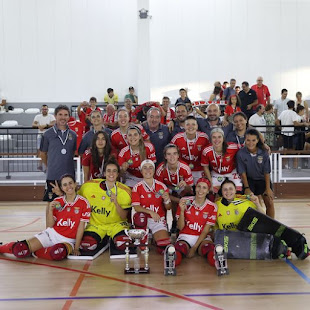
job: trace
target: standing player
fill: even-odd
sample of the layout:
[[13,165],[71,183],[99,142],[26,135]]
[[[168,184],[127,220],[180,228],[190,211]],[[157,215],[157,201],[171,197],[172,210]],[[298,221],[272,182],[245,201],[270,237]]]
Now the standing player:
[[129,187],[117,181],[120,173],[120,168],[116,160],[112,158],[105,163],[105,170],[106,179],[95,179],[83,184],[79,190],[79,194],[88,199],[90,203],[92,211],[89,223],[86,227],[82,241],[81,240],[82,255],[94,255],[100,250],[107,245],[110,237],[118,249],[123,250],[125,249],[125,244],[128,239],[124,231],[130,227],[126,219],[129,211],[131,208],[131,191]]
[[[154,179],[155,165],[153,161],[147,159],[142,162],[140,166],[141,172],[143,176],[143,180],[134,186],[132,193],[132,205],[137,213],[133,216],[133,221],[136,227],[147,228],[151,230],[156,244],[157,250],[161,255],[167,246],[171,243],[167,229],[166,219],[165,221],[166,210],[171,209],[171,202],[167,187],[162,183]],[[145,216],[148,216],[145,222]]]
[[188,165],[184,162],[179,160],[180,155],[179,150],[177,146],[173,144],[168,144],[164,149],[164,162],[159,165],[156,171],[156,179],[163,183],[168,187],[171,201],[172,201],[172,210],[173,220],[172,225],[171,232],[176,232],[176,222],[175,218],[177,206],[180,200],[180,198],[191,193],[192,193],[192,186],[194,185],[193,178],[191,171]]
[[214,266],[214,260],[213,256],[214,252],[214,246],[210,235],[209,235],[211,228],[215,225],[217,209],[216,205],[206,198],[210,188],[210,183],[207,179],[201,178],[197,180],[196,189],[196,196],[186,197],[181,199],[177,212],[178,226],[180,233],[175,244],[176,254],[177,254],[176,265],[180,265],[183,256],[190,258],[194,256],[197,251],[200,256],[206,256],[210,264]]
[[51,202],[48,208],[47,217],[47,229],[36,235],[32,238],[28,240],[13,242],[0,246],[0,253],[9,253],[13,254],[18,258],[22,258],[27,257],[34,253],[36,257],[52,260],[61,260],[67,257],[71,252],[74,255],[80,255],[79,249],[85,226],[90,217],[90,206],[87,200],[76,194],[76,185],[74,177],[67,175],[63,175],[60,180],[60,187],[64,195]]
[[46,210],[48,214],[48,207],[50,202],[58,196],[54,193],[53,189],[57,180],[60,180],[61,176],[65,174],[75,175],[74,162],[73,158],[76,148],[76,133],[68,128],[68,121],[70,116],[70,112],[68,107],[64,105],[59,105],[55,110],[55,115],[56,121],[55,125],[47,130],[43,135],[40,148],[42,161],[47,167],[47,177],[44,197],[43,200],[48,202]]
[[270,160],[269,155],[264,145],[260,139],[260,135],[258,131],[254,129],[248,129],[245,135],[245,147],[239,150],[237,154],[237,168],[242,180],[244,190],[246,195],[251,195],[252,193],[257,196],[262,195],[266,208],[266,214],[273,218],[275,215],[272,186],[270,177],[271,169]]
[[[111,135],[111,142],[113,146],[117,151],[118,154],[125,146],[128,146],[127,135],[127,130],[130,125],[130,119],[128,111],[125,109],[121,109],[117,111],[117,116],[119,127],[119,128],[114,130]],[[137,126],[141,131],[142,136],[144,141],[148,140],[150,139],[148,135],[140,124],[136,124],[135,126]]]
[[105,164],[108,160],[111,155],[111,144],[107,133],[102,131],[98,131],[94,135],[91,148],[86,150],[83,155],[82,160],[82,164],[84,176],[84,183],[91,179],[102,178],[104,177],[104,173],[103,169]]
[[198,131],[198,127],[197,120],[192,116],[187,116],[185,123],[185,133],[182,132],[175,135],[171,142],[172,143],[178,146],[182,160],[184,160],[191,170],[195,182],[201,177],[203,172],[203,168],[201,165],[201,157],[203,149],[209,144],[208,136],[204,133]]
[[127,139],[129,145],[122,149],[119,154],[118,161],[121,168],[123,175],[126,171],[125,178],[126,176],[126,184],[132,188],[138,182],[142,180],[142,175],[140,169],[140,165],[143,160],[148,159],[152,160],[155,164],[156,158],[154,146],[150,143],[143,141],[142,134],[139,128],[134,125],[130,125],[127,130]]
[[238,146],[235,144],[227,144],[224,137],[224,133],[221,128],[217,127],[211,131],[211,144],[213,145],[207,147],[203,150],[201,164],[204,168],[204,172],[207,179],[208,178],[211,183],[211,188],[214,193],[217,193],[219,189],[221,184],[225,179],[227,177],[235,182],[238,191],[242,191],[242,184],[241,179],[239,175],[236,170],[236,162],[235,157],[238,151]]

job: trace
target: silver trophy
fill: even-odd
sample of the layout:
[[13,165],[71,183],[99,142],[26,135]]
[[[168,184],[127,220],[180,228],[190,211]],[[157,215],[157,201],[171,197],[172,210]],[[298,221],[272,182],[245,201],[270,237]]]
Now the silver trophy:
[[[130,238],[131,242],[129,241],[126,242],[126,247],[125,251],[126,263],[124,273],[127,274],[132,274],[149,273],[150,269],[148,264],[149,252],[148,243],[147,239],[145,243],[141,243],[141,241],[144,237],[148,235],[149,230],[139,229],[132,229],[128,230],[126,229],[125,231],[126,235]],[[140,267],[140,259],[139,257],[135,259],[134,263],[134,267],[129,267],[130,263],[130,254],[129,256],[130,251],[129,247],[138,247],[143,250],[144,254],[144,267]]]
[[224,248],[221,244],[217,244],[215,247],[214,251],[215,261],[215,266],[217,270],[217,274],[218,276],[227,275],[229,274],[229,270],[227,264],[227,254],[224,250]]

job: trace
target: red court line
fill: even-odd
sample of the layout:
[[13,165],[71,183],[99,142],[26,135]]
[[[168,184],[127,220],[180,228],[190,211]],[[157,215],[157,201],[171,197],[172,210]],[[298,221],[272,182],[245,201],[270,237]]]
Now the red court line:
[[38,218],[37,218],[31,222],[27,224],[16,227],[11,228],[3,230],[0,231],[1,232],[11,232],[9,231],[25,227],[33,224],[42,218],[40,217]]
[[197,304],[203,307],[215,310],[222,310],[222,309],[211,305],[206,303],[204,303],[188,297],[171,292],[153,287],[137,283],[130,281],[124,280],[117,278],[99,274],[87,271],[58,266],[43,263],[31,262],[22,260],[18,260],[4,257],[0,257],[0,260],[9,261],[27,264],[31,264],[35,265],[48,267],[62,270],[80,273],[87,275],[95,276],[101,278],[128,284],[146,289],[153,291],[183,300],[196,304]]
[[[76,296],[81,285],[83,281],[86,276],[85,274],[80,274],[69,296],[71,297],[75,297]],[[69,310],[73,302],[73,300],[67,300],[65,304],[62,309],[63,310]],[[84,271],[88,271],[89,268],[91,264],[91,261],[87,261],[84,266],[83,269]]]

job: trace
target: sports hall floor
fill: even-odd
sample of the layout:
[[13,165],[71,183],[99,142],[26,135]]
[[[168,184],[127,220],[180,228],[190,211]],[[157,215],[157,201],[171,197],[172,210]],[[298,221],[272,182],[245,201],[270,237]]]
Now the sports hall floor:
[[[93,261],[67,260],[60,262],[53,262],[32,258],[20,260],[8,255],[0,255],[0,308],[5,310],[34,309],[54,310],[59,309],[158,309],[263,309],[310,309],[310,258],[299,262],[294,255],[291,261],[282,260],[266,261],[228,260],[230,275],[218,277],[214,268],[210,267],[204,259],[199,257],[184,260],[177,270],[177,277],[163,275],[163,258],[152,249],[150,255],[151,274],[147,275],[123,275],[124,259],[110,261],[108,251]],[[0,202],[0,241],[5,242],[28,238],[45,228],[45,207],[43,203]],[[310,200],[276,200],[276,215],[277,219],[303,232],[310,242]]]

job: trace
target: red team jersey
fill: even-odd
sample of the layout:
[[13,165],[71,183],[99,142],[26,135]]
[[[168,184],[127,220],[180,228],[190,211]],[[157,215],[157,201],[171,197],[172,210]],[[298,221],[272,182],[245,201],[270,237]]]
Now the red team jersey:
[[162,116],[161,119],[161,124],[163,124],[168,125],[168,124],[171,120],[175,118],[175,112],[170,108],[169,107],[166,115],[167,116]]
[[[127,171],[133,175],[139,178],[142,178],[142,175],[140,171],[141,158],[139,153],[135,153],[131,154],[131,150],[129,146],[127,146],[123,148],[119,154],[118,158],[118,162],[120,166],[125,162],[127,162],[130,158],[133,162],[133,163],[129,165]],[[145,143],[146,157],[146,159],[149,159],[156,163],[156,158],[154,145],[150,143]]]
[[169,187],[172,187],[177,185],[180,181],[184,180],[187,184],[187,185],[192,186],[194,185],[193,177],[191,171],[191,170],[188,165],[184,162],[183,161],[179,161],[177,172],[173,173],[168,171],[167,167],[164,162],[159,165],[156,171],[156,179],[163,183]]
[[154,179],[154,183],[152,188],[149,188],[145,181],[142,181],[136,184],[132,190],[132,207],[140,205],[142,207],[153,211],[161,217],[165,217],[166,211],[163,200],[162,195],[158,194],[161,189],[168,193],[168,189],[165,184],[159,181]]
[[69,128],[75,132],[76,132],[77,136],[77,146],[76,150],[78,150],[79,147],[82,140],[82,139],[84,132],[84,126],[82,122],[73,120],[75,121],[73,121],[68,122],[68,124]]
[[241,110],[241,108],[236,106],[235,109],[230,105],[227,105],[225,109],[225,113],[229,116],[237,112],[240,112]]
[[103,167],[104,163],[103,161],[103,157],[104,156],[100,157],[100,167],[96,168],[93,164],[92,158],[91,151],[90,149],[87,149],[84,153],[82,157],[82,166],[88,166],[89,168],[89,177],[90,181],[92,179],[102,178],[103,176]]
[[[180,151],[181,158],[189,165],[192,171],[202,171],[201,163],[201,158],[202,152],[205,147],[209,145],[209,140],[207,134],[201,132],[197,132],[195,140],[187,140],[185,131],[175,135],[171,141],[171,143],[177,145]],[[191,165],[195,166],[192,169]]]
[[[196,206],[194,201],[195,197],[194,196],[186,197],[186,199],[190,201],[191,205],[187,206],[184,214],[185,224],[184,228],[180,232],[180,234],[186,234],[198,236],[200,235],[206,224],[213,226],[215,225],[217,214],[217,208],[216,204],[212,202],[207,199],[206,200],[203,206]],[[178,206],[176,217],[178,220],[181,212],[180,206]]]
[[210,166],[212,170],[220,174],[225,174],[230,173],[236,168],[236,164],[235,157],[239,149],[237,144],[233,143],[229,143],[225,154],[223,155],[217,155],[214,151],[213,146],[209,146],[204,149],[202,154],[201,165],[204,166]]
[[86,199],[79,195],[78,194],[73,202],[67,203],[64,196],[58,197],[54,200],[59,202],[63,208],[61,210],[53,209],[53,217],[55,221],[53,228],[56,232],[65,237],[75,239],[77,233],[78,227],[81,221],[86,223],[89,222],[91,210],[89,203]]
[[[119,128],[115,130],[114,130],[111,135],[111,143],[114,148],[119,152],[126,146],[128,146],[127,138],[127,134],[122,134],[122,133]],[[149,140],[150,138],[149,136],[141,125],[137,124],[135,124],[141,131],[141,133],[144,141],[145,140]]]

